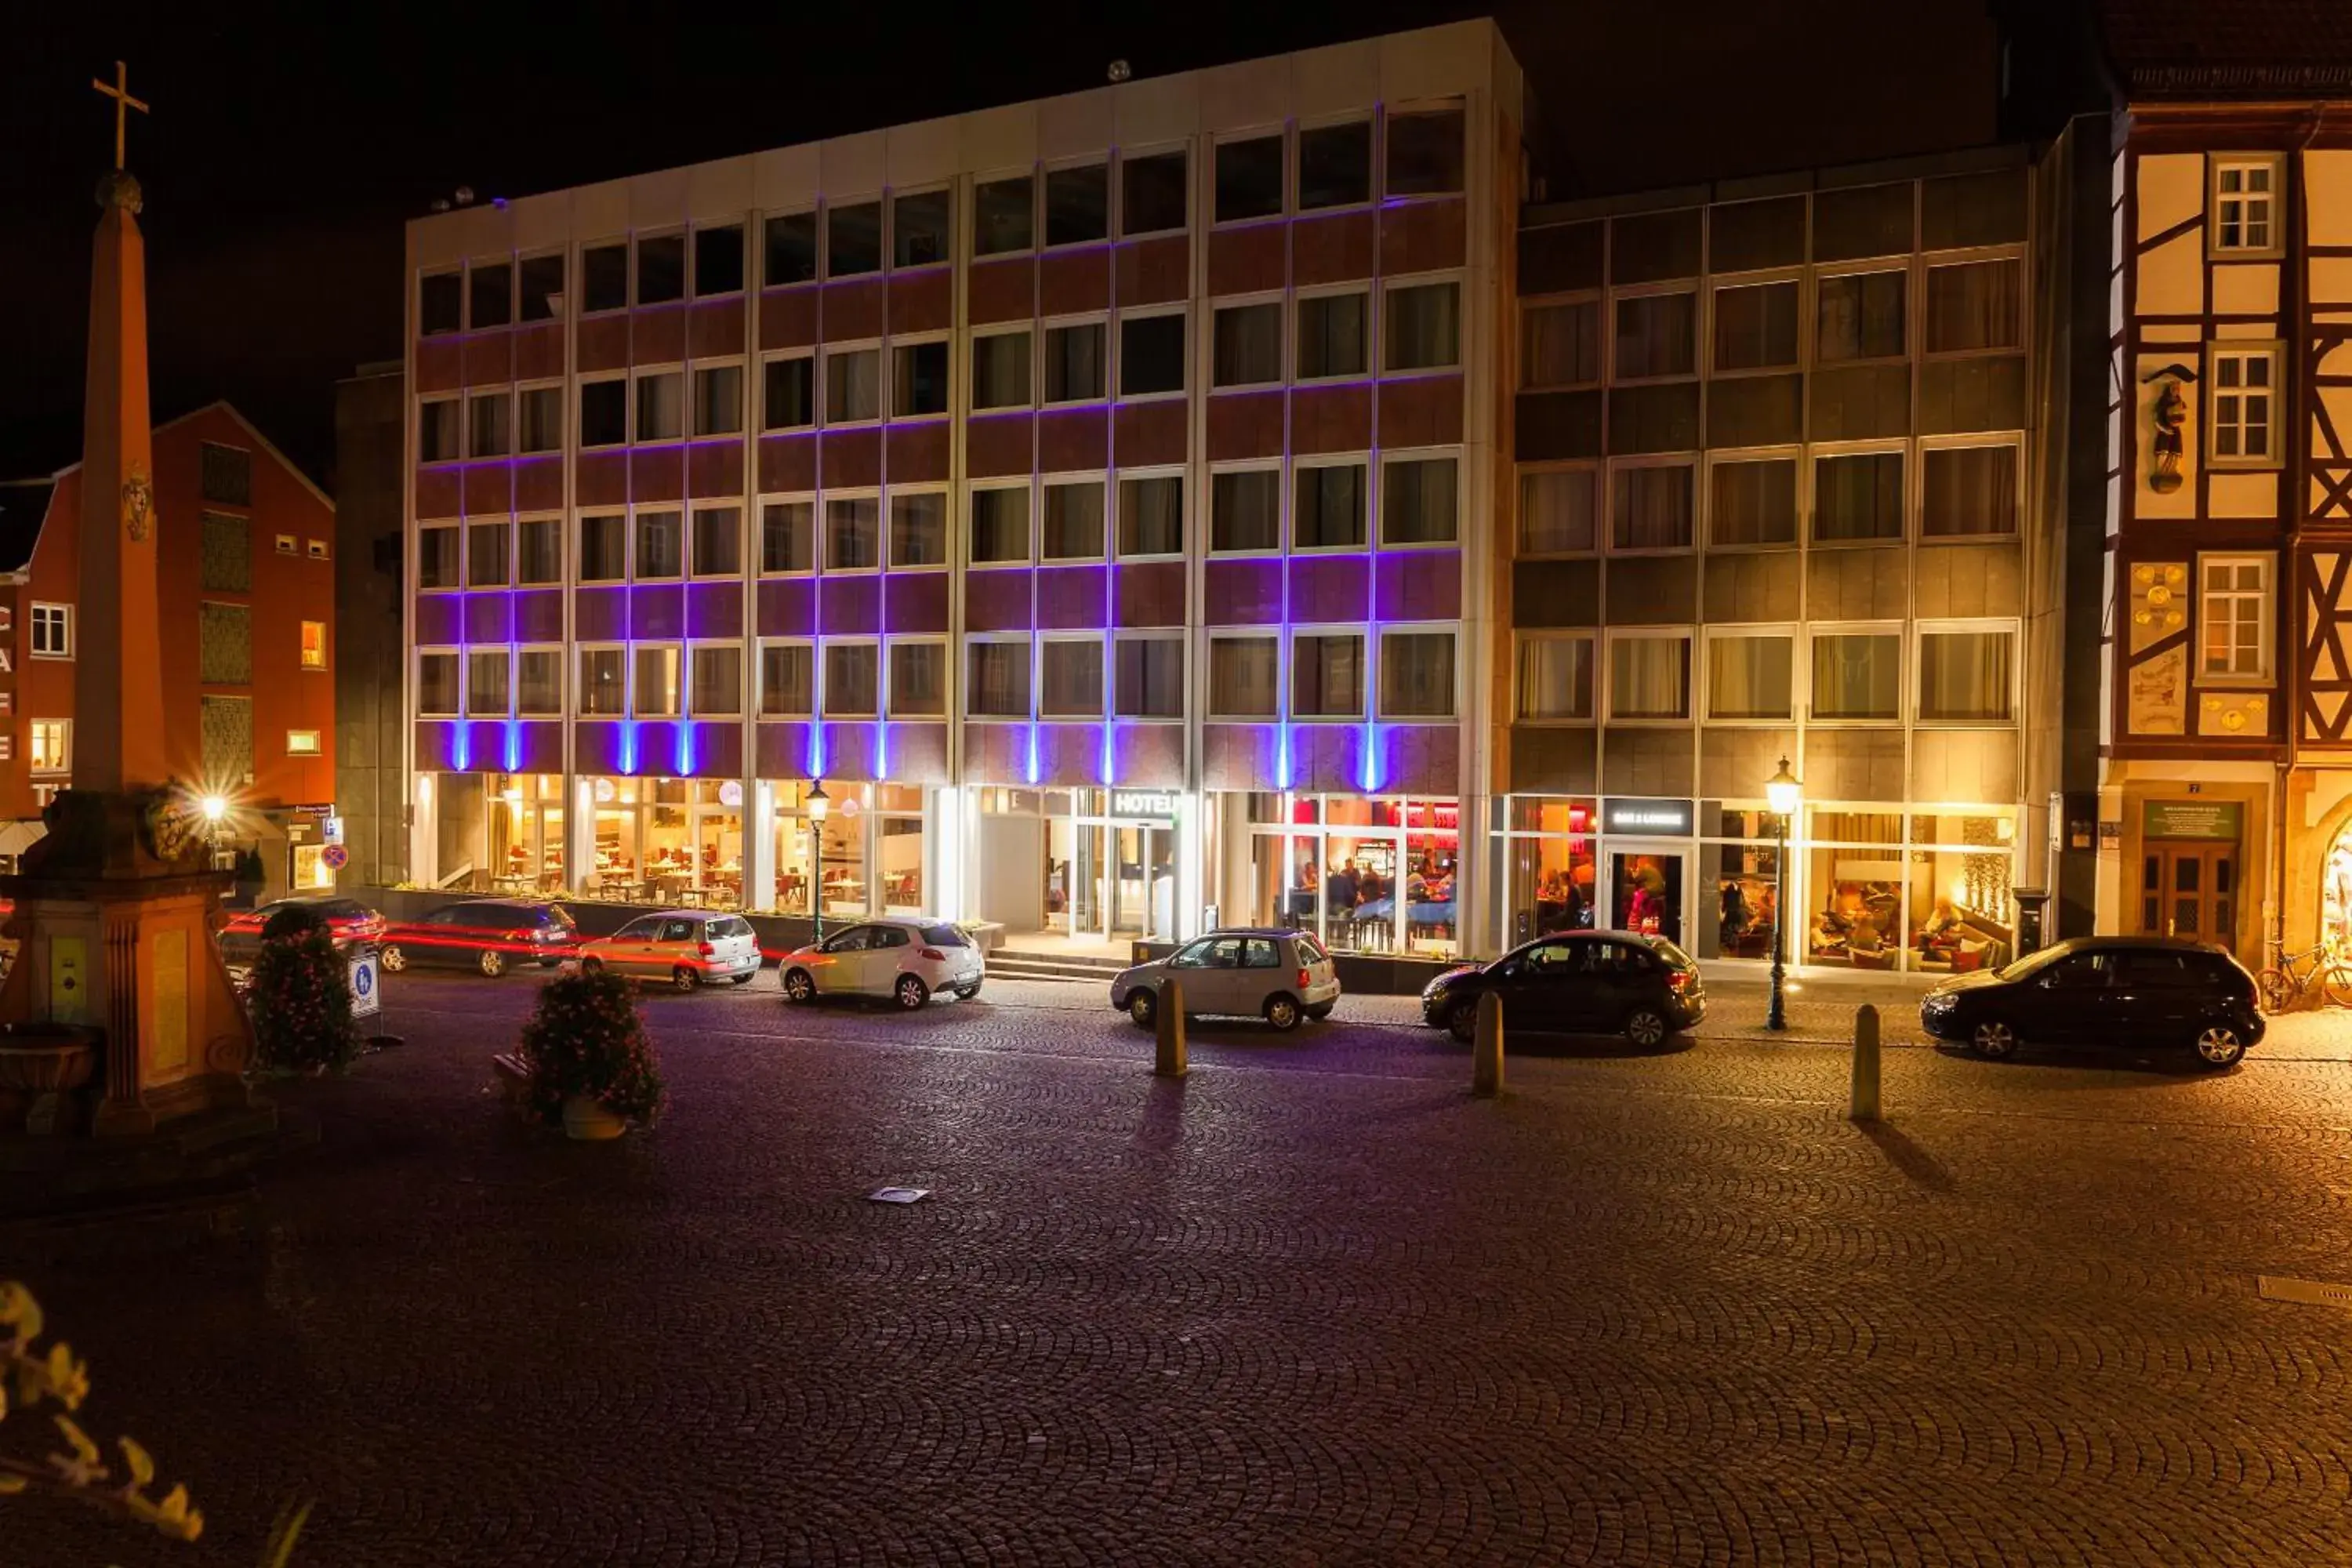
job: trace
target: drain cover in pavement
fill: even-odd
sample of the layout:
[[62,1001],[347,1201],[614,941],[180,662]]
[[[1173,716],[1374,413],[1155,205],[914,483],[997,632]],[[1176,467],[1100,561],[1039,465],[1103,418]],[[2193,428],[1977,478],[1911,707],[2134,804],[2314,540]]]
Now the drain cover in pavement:
[[2352,1308],[2352,1285],[2305,1280],[2283,1277],[2258,1276],[2258,1294],[2264,1299],[2306,1304]]
[[887,1204],[908,1205],[919,1202],[929,1196],[931,1189],[894,1186],[886,1186],[869,1194],[869,1201]]

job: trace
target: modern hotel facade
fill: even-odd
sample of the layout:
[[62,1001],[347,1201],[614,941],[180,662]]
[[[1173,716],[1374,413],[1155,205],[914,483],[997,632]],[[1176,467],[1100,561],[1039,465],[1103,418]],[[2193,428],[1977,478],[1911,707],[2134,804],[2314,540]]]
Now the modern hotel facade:
[[1496,29],[1481,21],[1150,80],[436,216],[409,226],[407,542],[412,876],[420,881],[842,915],[920,909],[1085,942],[1183,937],[1215,921],[1297,920],[1346,951],[1442,956],[1507,935],[1498,781],[1486,771],[1497,693],[1509,690],[1515,234],[1522,194],[1522,78]]

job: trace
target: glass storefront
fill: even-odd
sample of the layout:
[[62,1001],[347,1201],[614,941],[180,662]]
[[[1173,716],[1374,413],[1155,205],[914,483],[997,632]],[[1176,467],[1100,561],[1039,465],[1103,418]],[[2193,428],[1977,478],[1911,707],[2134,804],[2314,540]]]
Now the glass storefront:
[[1459,811],[1451,799],[1294,795],[1256,792],[1212,796],[1224,846],[1226,923],[1291,924],[1315,931],[1334,951],[1449,957],[1458,952]]
[[[982,898],[988,910],[1014,931],[1037,931],[1077,943],[1174,940],[1177,925],[1177,828],[1175,795],[1155,791],[1083,787],[1043,790],[990,788],[980,792]],[[1034,891],[1023,882],[1033,876],[1038,880]]]
[[1806,851],[1810,908],[1804,952],[1811,962],[1864,968],[1959,973],[2003,964],[2012,956],[2014,944],[2013,875],[2015,814],[2008,809],[1971,808],[1907,814],[1896,807],[1816,807],[1811,811]]
[[1501,870],[1496,879],[1503,899],[1502,942],[1510,947],[1555,931],[1593,928],[1597,918],[1597,803],[1589,798],[1521,796],[1509,796],[1498,819],[1503,830],[1496,838]]
[[586,781],[593,810],[590,868],[580,890],[585,896],[642,903],[739,908],[744,888],[744,824],[741,786],[737,781],[595,777]]

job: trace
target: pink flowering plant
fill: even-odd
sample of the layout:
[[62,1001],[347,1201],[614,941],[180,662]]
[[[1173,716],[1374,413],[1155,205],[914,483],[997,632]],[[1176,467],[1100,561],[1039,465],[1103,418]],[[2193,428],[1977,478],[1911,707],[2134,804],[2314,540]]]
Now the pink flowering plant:
[[532,1110],[551,1124],[561,1124],[564,1101],[575,1096],[593,1100],[624,1119],[649,1125],[656,1120],[666,1101],[666,1090],[634,992],[624,978],[600,971],[562,975],[545,984],[520,1037],[520,1053],[530,1070],[529,1096]]
[[342,1071],[360,1051],[345,959],[323,924],[268,931],[253,967],[249,1003],[261,1066],[286,1072]]

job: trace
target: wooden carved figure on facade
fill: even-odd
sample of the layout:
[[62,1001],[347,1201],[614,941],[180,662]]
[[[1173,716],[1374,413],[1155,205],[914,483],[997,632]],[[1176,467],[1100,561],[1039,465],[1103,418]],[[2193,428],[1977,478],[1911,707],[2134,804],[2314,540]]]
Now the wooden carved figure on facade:
[[2181,467],[2184,449],[2184,431],[2189,407],[2180,389],[2181,383],[2196,381],[2196,373],[2177,362],[2151,374],[2146,380],[2163,378],[2151,412],[2153,427],[2152,447],[2154,465],[2149,477],[2150,489],[2161,494],[2177,490],[2182,483]]

